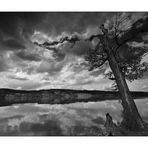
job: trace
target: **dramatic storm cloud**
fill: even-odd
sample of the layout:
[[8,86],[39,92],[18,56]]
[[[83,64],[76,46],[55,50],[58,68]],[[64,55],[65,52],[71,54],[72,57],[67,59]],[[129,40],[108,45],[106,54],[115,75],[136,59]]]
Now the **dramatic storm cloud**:
[[[94,13],[96,12],[86,13],[82,12],[76,13],[59,13],[54,12],[46,13],[28,13],[30,12],[22,13],[2,13],[1,11],[0,16],[0,83],[0,87],[3,88],[4,87],[16,89],[31,89],[60,88],[83,89],[94,89],[107,90],[111,87],[112,81],[105,79],[103,74],[105,73],[108,68],[108,64],[107,63],[99,69],[90,72],[84,59],[84,55],[86,54],[88,50],[94,46],[95,41],[92,43],[83,39],[100,32],[99,28],[100,24],[108,21],[115,13]],[[72,37],[76,36],[82,39],[73,46],[70,44],[63,44],[56,48],[46,49],[35,45],[33,42],[41,43],[55,41],[67,35],[72,36]],[[139,82],[135,82],[129,85],[132,90],[143,90],[147,91],[148,87],[146,83],[148,80],[145,74],[146,81],[141,81],[139,87],[135,84]],[[133,14],[137,18],[144,13]],[[147,40],[148,36],[143,36],[143,40]]]

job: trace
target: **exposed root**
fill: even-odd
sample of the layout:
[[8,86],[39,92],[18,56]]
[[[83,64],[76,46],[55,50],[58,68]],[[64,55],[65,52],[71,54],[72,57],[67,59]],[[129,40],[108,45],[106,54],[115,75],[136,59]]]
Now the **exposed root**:
[[106,121],[104,126],[105,128],[105,132],[101,135],[108,136],[131,136],[138,135],[136,136],[141,135],[148,135],[148,123],[144,122],[145,121],[140,122],[140,124],[136,122],[134,121],[136,120],[131,120],[131,117],[125,118],[123,120],[119,125],[116,125],[112,120],[112,118],[110,114],[108,112],[106,115]]

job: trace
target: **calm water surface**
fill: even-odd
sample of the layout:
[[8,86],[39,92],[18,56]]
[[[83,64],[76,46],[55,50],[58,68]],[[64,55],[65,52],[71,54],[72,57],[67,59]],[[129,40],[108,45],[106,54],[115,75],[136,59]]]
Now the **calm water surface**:
[[[58,105],[24,104],[19,104],[11,106],[4,107],[0,107],[0,135],[28,135],[32,136],[45,135],[96,135],[100,132],[103,127],[105,120],[105,115],[107,112],[111,114],[115,122],[120,122],[122,119],[122,109],[121,105],[119,101],[103,101],[101,102],[78,103],[69,104],[65,105]],[[143,119],[148,122],[148,99],[137,99],[135,101],[139,111]]]

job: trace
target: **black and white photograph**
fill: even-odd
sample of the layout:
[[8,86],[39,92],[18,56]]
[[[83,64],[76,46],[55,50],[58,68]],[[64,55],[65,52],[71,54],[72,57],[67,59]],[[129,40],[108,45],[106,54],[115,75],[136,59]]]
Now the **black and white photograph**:
[[110,12],[93,11],[89,12],[62,12],[39,12],[31,12],[0,12],[0,136],[99,136],[148,136],[148,12],[130,12],[126,11]]

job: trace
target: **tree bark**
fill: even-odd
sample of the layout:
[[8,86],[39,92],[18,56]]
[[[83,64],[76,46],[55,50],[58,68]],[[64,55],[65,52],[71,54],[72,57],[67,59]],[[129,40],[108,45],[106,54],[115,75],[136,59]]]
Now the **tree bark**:
[[126,82],[125,78],[122,73],[114,56],[113,53],[110,53],[109,60],[109,64],[114,74],[119,91],[122,100],[123,112],[123,118],[122,125],[126,128],[133,130],[135,130],[140,129],[145,127],[145,125],[140,115],[133,99],[130,94],[130,92]]
[[108,55],[108,59],[110,67],[115,77],[116,82],[118,87],[122,102],[123,110],[123,120],[121,124],[121,126],[125,127],[127,129],[132,130],[136,130],[145,128],[146,124],[142,119],[139,113],[135,103],[132,97],[131,96],[129,89],[124,76],[117,62],[113,52],[110,48],[109,50],[108,38],[106,34],[104,37],[104,47]]

